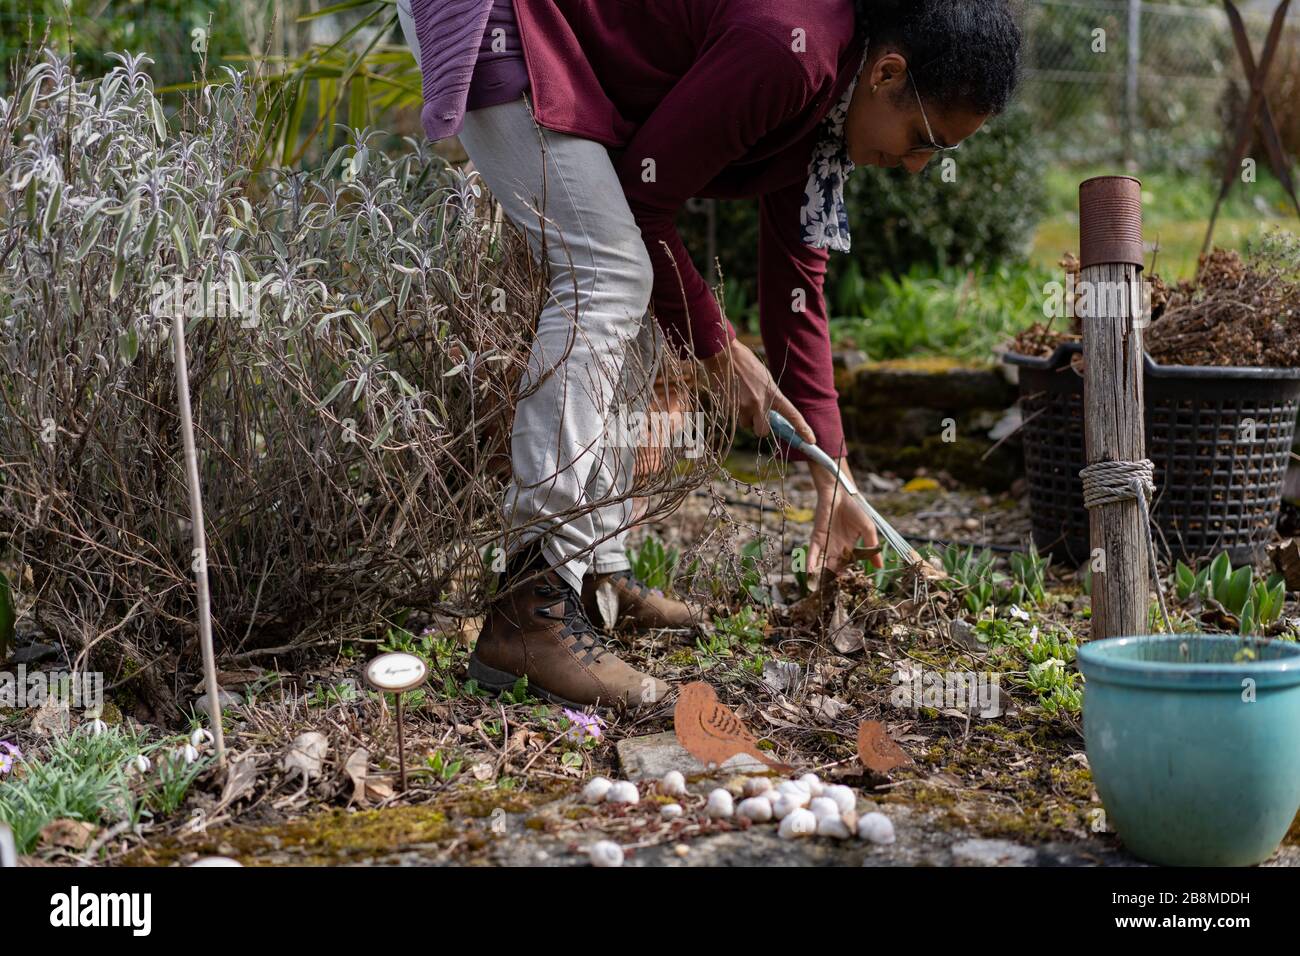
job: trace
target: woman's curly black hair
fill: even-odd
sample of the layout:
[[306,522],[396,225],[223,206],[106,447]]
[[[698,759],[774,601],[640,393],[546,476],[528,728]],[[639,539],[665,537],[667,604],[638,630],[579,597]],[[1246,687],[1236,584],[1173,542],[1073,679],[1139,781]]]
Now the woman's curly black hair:
[[993,115],[1005,111],[1020,81],[1023,37],[1010,0],[855,0],[858,32],[868,38],[873,50],[886,46],[898,49],[905,57],[922,98],[940,105],[963,107],[981,115]]

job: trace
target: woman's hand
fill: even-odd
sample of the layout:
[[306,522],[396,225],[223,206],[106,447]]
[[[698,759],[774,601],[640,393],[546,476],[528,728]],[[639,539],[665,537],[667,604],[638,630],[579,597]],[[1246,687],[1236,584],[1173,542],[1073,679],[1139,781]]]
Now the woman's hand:
[[[873,522],[844,488],[820,466],[809,463],[817,493],[817,501],[812,538],[809,549],[807,567],[810,579],[815,579],[826,566],[832,571],[838,571],[845,563],[844,555],[858,546],[860,538],[868,548],[876,548],[878,544],[877,531]],[[884,566],[880,553],[875,553],[870,560],[878,568]],[[838,463],[846,476],[853,480],[846,461],[842,460]]]
[[734,339],[728,346],[714,356],[700,361],[715,388],[729,385],[732,389],[739,423],[760,438],[769,434],[768,411],[774,408],[789,421],[799,435],[812,444],[816,442],[815,434],[802,416],[793,405],[778,389],[769,371],[748,346]]

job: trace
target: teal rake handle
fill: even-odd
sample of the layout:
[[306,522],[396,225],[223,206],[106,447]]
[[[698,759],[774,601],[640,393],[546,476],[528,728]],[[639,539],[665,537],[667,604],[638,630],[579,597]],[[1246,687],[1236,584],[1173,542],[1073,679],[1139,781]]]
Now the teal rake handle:
[[871,519],[884,539],[899,556],[909,563],[922,562],[921,556],[866,499],[839,467],[836,461],[816,445],[805,440],[797,433],[789,421],[777,411],[770,410],[768,418],[773,434],[792,448],[801,452],[828,471],[853,498]]

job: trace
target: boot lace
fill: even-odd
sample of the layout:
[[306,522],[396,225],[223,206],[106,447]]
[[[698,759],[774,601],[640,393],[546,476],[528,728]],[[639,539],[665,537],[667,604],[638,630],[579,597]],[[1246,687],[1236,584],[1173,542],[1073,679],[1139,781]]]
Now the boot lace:
[[558,613],[554,613],[554,604],[539,608],[536,613],[540,616],[565,623],[560,635],[567,647],[576,655],[580,655],[580,661],[585,665],[593,664],[609,652],[600,642],[581,605],[571,588],[563,584],[552,584],[542,581],[536,587],[536,594],[549,599],[563,598],[563,603]]

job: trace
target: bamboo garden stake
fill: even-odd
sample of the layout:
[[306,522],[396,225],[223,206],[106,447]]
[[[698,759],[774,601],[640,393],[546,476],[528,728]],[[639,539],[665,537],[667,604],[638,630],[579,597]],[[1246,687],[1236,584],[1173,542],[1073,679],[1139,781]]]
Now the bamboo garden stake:
[[199,619],[199,632],[209,716],[218,766],[224,770],[226,763],[220,699],[212,637],[210,600],[207,571],[205,525],[188,379],[183,310],[177,308],[172,325],[179,410],[190,499],[193,548],[193,566],[196,585]]

